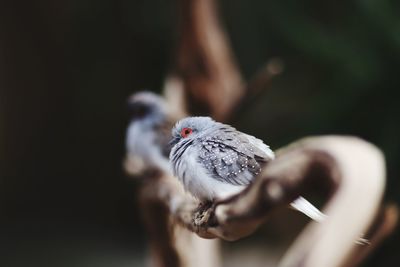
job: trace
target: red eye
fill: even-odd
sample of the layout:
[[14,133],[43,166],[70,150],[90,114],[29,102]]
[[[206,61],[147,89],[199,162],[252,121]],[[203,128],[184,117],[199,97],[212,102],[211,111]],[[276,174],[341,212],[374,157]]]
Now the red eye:
[[190,135],[193,131],[191,128],[183,128],[181,131],[181,135],[184,139],[185,138]]

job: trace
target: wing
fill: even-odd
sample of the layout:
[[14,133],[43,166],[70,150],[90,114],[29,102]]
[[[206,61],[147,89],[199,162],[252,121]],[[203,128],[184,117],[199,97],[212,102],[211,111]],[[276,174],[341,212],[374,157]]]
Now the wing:
[[[250,184],[254,177],[261,172],[261,167],[267,162],[273,158],[273,152],[260,140],[253,137],[237,131],[233,127],[222,127],[222,131],[219,135],[205,138],[201,141],[199,159],[214,178],[220,181],[236,185],[246,185]],[[255,140],[262,143],[263,147],[258,143]]]

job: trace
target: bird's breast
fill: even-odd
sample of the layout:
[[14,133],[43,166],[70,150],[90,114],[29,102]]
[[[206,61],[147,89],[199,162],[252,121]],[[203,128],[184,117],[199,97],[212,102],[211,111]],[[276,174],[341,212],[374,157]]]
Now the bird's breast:
[[195,197],[203,201],[213,201],[217,199],[223,199],[239,192],[245,188],[245,186],[234,185],[214,179],[211,170],[205,168],[202,164],[199,158],[199,154],[200,150],[193,145],[185,150],[185,152],[181,155],[180,162],[177,162],[175,170],[176,175],[183,185],[185,189],[191,193]]

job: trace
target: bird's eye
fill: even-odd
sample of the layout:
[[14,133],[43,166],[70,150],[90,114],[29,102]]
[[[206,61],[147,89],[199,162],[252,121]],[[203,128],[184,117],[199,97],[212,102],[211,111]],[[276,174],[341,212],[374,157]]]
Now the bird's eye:
[[188,137],[193,131],[191,128],[183,128],[181,131],[181,136],[184,138]]

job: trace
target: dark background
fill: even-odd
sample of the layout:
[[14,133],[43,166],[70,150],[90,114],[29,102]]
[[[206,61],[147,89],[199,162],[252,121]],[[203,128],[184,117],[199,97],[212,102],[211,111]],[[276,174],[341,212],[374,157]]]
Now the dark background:
[[[176,33],[174,27],[176,21],[175,2],[160,0],[107,0],[45,1],[11,1],[0,5],[0,266],[139,266],[143,265],[144,237],[135,205],[135,183],[123,174],[121,161],[124,154],[124,133],[128,118],[125,106],[127,96],[136,90],[147,88],[159,92],[166,72],[171,65]],[[382,148],[387,158],[388,184],[385,199],[400,202],[399,166],[400,154],[400,81],[400,2],[392,0],[325,1],[224,0],[220,2],[220,11],[241,69],[247,80],[271,58],[279,58],[284,64],[284,72],[274,80],[257,102],[250,106],[235,125],[241,130],[258,136],[275,148],[307,135],[334,134],[348,134],[360,136]],[[399,242],[397,233],[368,260],[364,266],[399,266]]]

